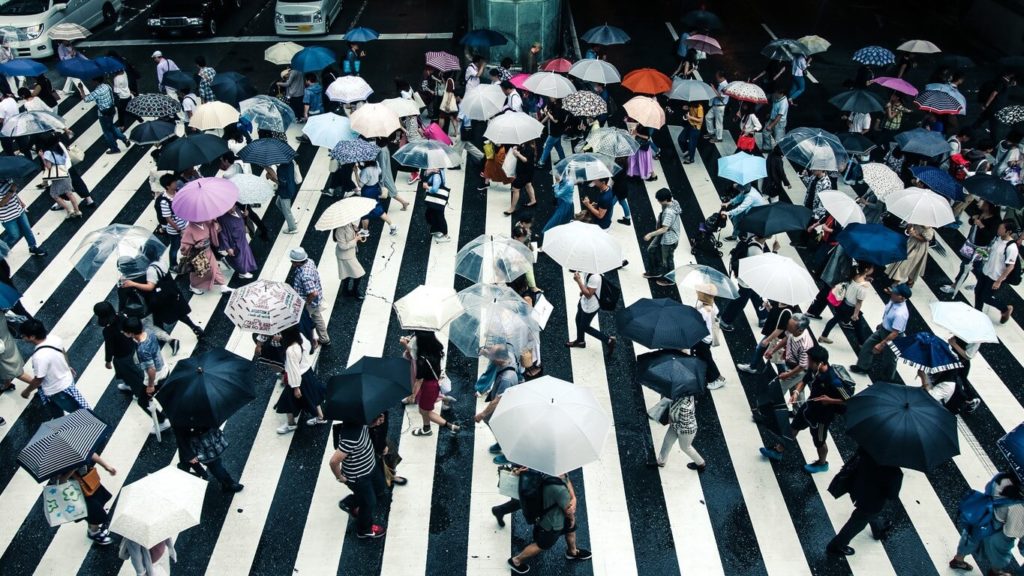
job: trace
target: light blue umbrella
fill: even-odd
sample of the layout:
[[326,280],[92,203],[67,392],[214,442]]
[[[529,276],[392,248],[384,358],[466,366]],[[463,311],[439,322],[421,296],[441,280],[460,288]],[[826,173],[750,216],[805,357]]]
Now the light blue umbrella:
[[590,44],[606,45],[623,44],[629,42],[631,38],[624,30],[607,24],[593,28],[585,32],[580,38]]
[[718,173],[719,177],[744,185],[767,176],[765,158],[742,152],[718,158]]
[[895,62],[895,56],[893,52],[880,46],[867,46],[855,52],[852,59],[857,62],[870,66],[886,66]]
[[292,57],[291,66],[294,69],[304,73],[309,72],[318,72],[337,61],[335,53],[327,48],[320,46],[310,46],[299,51]]
[[933,90],[944,92],[950,95],[959,103],[961,108],[957,115],[964,116],[967,114],[967,104],[965,96],[954,86],[952,84],[944,83],[929,83],[924,86],[924,91]]
[[367,27],[358,27],[352,29],[345,33],[344,41],[353,42],[366,42],[378,39],[380,34],[377,31]]
[[355,140],[359,135],[351,130],[349,119],[334,113],[323,113],[310,118],[303,127],[303,133],[313,145],[333,149],[335,145],[342,141]]

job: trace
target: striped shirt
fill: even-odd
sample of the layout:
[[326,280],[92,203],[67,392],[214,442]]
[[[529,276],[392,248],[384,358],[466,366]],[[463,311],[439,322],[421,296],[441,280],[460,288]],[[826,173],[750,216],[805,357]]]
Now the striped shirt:
[[18,218],[24,211],[16,192],[12,190],[12,182],[8,180],[0,183],[0,222],[9,222]]
[[356,428],[342,427],[338,433],[336,446],[338,450],[347,455],[341,464],[342,474],[350,481],[366,476],[372,472],[375,464],[375,457],[367,426]]
[[[183,219],[179,217],[173,212],[172,203],[173,199],[165,193],[158,199],[160,208],[160,212],[165,232],[170,235],[180,235],[180,230],[184,230],[188,223]],[[177,227],[170,225],[167,220],[169,218],[173,220]]]

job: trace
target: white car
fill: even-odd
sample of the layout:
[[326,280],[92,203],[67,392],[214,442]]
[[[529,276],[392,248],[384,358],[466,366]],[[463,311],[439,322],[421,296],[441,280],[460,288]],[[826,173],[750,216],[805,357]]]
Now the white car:
[[276,0],[275,13],[275,32],[280,35],[301,35],[326,34],[342,8],[342,0]]
[[8,0],[0,5],[0,39],[6,40],[16,58],[43,58],[54,54],[54,44],[47,35],[47,31],[57,24],[64,22],[75,23],[90,29],[102,23],[114,23],[122,6],[122,0]]

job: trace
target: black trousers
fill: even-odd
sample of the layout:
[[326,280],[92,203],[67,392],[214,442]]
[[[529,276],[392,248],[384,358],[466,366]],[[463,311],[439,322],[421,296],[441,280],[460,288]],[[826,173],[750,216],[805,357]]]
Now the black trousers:
[[998,301],[996,298],[997,290],[993,288],[994,281],[983,273],[976,274],[977,282],[975,290],[975,308],[982,311],[986,303],[998,309],[1001,314],[1007,310],[1007,305]]
[[357,521],[358,533],[365,534],[371,531],[377,511],[379,497],[384,494],[386,487],[382,469],[379,460],[375,462],[373,470],[368,474],[354,480],[349,480],[346,485],[352,490],[354,499],[352,500],[353,508],[358,508]]
[[576,330],[576,342],[581,342],[585,339],[584,334],[589,335],[599,339],[602,343],[607,344],[609,340],[608,336],[592,326],[592,321],[600,310],[593,312],[584,312],[579,304],[575,318]]
[[520,501],[516,499],[509,499],[508,502],[498,505],[493,508],[494,513],[503,517],[508,514],[512,514],[517,511],[521,510],[522,507]]
[[430,234],[439,233],[443,235],[448,235],[448,226],[446,220],[443,206],[436,206],[428,203],[425,212],[425,216],[430,228]]
[[762,309],[763,303],[763,299],[752,289],[740,286],[738,291],[739,297],[729,302],[724,311],[720,315],[721,321],[727,324],[732,324],[738,315],[742,313],[743,309],[749,300],[754,303],[756,310],[756,315],[759,319],[763,319],[767,317],[767,312]]
[[854,537],[858,534],[866,527],[870,524],[873,534],[880,533],[884,526],[884,522],[881,519],[881,510],[875,511],[868,511],[862,508],[856,507],[855,508],[849,519],[827,546],[834,548],[839,548],[848,546]]

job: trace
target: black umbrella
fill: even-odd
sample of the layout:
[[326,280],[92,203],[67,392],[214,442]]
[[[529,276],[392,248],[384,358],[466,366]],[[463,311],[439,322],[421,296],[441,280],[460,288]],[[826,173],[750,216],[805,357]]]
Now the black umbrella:
[[803,206],[779,203],[751,208],[743,217],[741,217],[736,229],[741,232],[749,232],[761,237],[768,237],[778,233],[805,230],[812,218],[812,211]]
[[260,166],[272,166],[286,162],[290,162],[296,155],[296,151],[288,144],[276,138],[261,138],[251,142],[239,151],[238,157],[246,162]]
[[194,134],[174,141],[162,148],[157,164],[158,169],[162,170],[183,171],[196,166],[211,162],[225,154],[228,150],[225,141],[218,137],[207,134]]
[[952,68],[972,68],[976,66],[973,60],[965,56],[954,54],[945,53],[937,57],[934,61],[936,65]]
[[257,91],[246,77],[236,72],[226,72],[218,73],[211,84],[211,87],[218,100],[225,102],[237,108],[241,101],[257,95]]
[[719,17],[715,14],[706,10],[694,10],[687,13],[683,16],[682,21],[689,30],[710,31],[722,29],[722,23]]
[[338,375],[331,378],[327,387],[327,396],[323,408],[324,416],[329,419],[365,423],[369,423],[383,412],[396,405],[411,392],[409,360],[401,358],[386,358],[364,357]]
[[156,144],[164,141],[175,135],[175,125],[170,122],[159,120],[144,122],[132,129],[129,138],[134,142],[141,145],[152,144]]
[[616,321],[619,335],[630,339],[647,348],[687,349],[709,335],[705,321],[699,312],[694,308],[666,298],[653,299],[643,298],[616,313]]
[[838,136],[845,150],[851,155],[861,155],[866,154],[878,146],[861,133],[845,132]]
[[0,179],[14,179],[26,177],[39,169],[39,164],[28,159],[22,156],[6,155],[0,156]]
[[17,462],[39,482],[75,469],[88,461],[101,444],[107,440],[111,432],[110,428],[88,409],[80,409],[72,413],[43,423],[19,454]]
[[163,85],[177,90],[190,91],[196,88],[196,83],[192,75],[180,70],[173,70],[165,73],[162,80]]
[[251,364],[249,360],[220,348],[214,348],[209,351],[179,362],[156,395],[165,413],[174,425],[188,427],[217,427],[255,397],[254,383],[248,375]]
[[881,111],[884,106],[880,98],[873,93],[863,89],[846,91],[836,95],[829,99],[829,102],[841,110],[858,113],[867,113]]
[[1017,209],[1022,207],[1021,197],[1016,188],[1006,180],[987,174],[976,174],[963,180],[963,186],[969,193],[984,199],[996,205]]
[[896,384],[876,383],[852,397],[846,404],[846,432],[881,465],[909,468],[924,472],[960,453],[958,439],[956,417],[922,388]]
[[699,395],[706,388],[706,363],[701,359],[678,352],[663,350],[641,354],[636,361],[637,382],[672,400],[687,396]]

